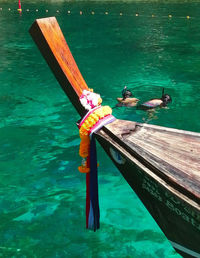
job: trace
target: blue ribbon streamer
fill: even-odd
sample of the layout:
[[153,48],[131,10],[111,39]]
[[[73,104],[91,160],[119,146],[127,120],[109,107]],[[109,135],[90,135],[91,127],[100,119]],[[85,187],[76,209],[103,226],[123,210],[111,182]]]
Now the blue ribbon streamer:
[[90,208],[88,222],[88,228],[93,229],[95,232],[98,228],[99,230],[100,225],[99,220],[100,222],[99,202],[98,193],[98,178],[97,161],[97,157],[96,146],[95,137],[92,135],[90,143]]

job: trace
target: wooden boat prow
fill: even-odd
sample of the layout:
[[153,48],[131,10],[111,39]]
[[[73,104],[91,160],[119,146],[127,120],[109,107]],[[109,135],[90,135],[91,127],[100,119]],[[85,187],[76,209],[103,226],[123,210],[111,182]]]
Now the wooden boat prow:
[[[200,155],[200,134],[181,130],[121,120],[117,120],[106,126],[96,134],[96,137],[108,155],[112,160],[126,180],[138,196],[167,237],[175,250],[185,258],[200,257],[200,249],[199,245],[200,233],[200,177],[199,173]],[[163,146],[164,142],[167,145]]]
[[112,123],[105,126],[107,134],[111,135],[122,145],[126,145],[126,148],[130,150],[131,154],[147,167],[154,171],[160,177],[167,180],[167,182],[175,187],[181,192],[185,194],[190,198],[200,204],[200,134],[192,132],[157,126],[148,124],[144,124],[121,120],[117,120]]
[[32,25],[29,31],[32,37],[53,73],[60,84],[62,88],[80,115],[84,115],[86,111],[80,103],[79,98],[82,93],[84,89],[88,90],[88,87],[80,72],[78,67],[73,57],[65,39],[55,17],[47,17],[49,18],[37,19]]
[[[191,132],[169,128],[117,119],[112,123],[105,126],[94,134],[96,138],[130,185],[139,197],[171,243],[175,250],[184,257],[200,257],[200,247],[199,243],[200,235],[200,133]],[[30,29],[30,33],[38,47],[61,86],[80,115],[82,116],[87,112],[80,103],[79,98],[83,90],[88,88],[78,68],[57,22],[54,17],[35,20]]]

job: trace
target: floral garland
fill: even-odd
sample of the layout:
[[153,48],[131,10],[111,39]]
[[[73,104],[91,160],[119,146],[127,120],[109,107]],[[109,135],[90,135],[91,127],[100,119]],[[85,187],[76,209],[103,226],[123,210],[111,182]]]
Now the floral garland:
[[82,94],[80,97],[80,101],[83,106],[88,112],[84,117],[79,124],[79,134],[81,139],[79,153],[82,158],[82,165],[78,167],[78,168],[81,173],[86,173],[86,227],[95,231],[99,228],[99,221],[100,215],[99,211],[98,188],[98,178],[96,149],[95,138],[91,135],[95,132],[101,128],[105,125],[115,120],[115,118],[111,115],[112,109],[108,106],[101,106],[102,100],[99,94],[94,93],[92,90],[83,90]]
[[94,108],[95,107],[99,106],[102,102],[102,100],[99,94],[94,93],[92,88],[88,90],[83,90],[82,95],[80,97],[80,101],[82,105],[86,110],[90,110]]
[[94,110],[93,112],[89,114],[89,116],[86,115],[85,120],[81,122],[81,126],[79,130],[79,133],[81,140],[79,151],[79,155],[83,158],[82,161],[82,165],[78,167],[79,171],[82,173],[88,173],[90,170],[87,163],[87,157],[89,156],[90,136],[91,130],[99,121],[112,113],[112,109],[108,106],[100,106],[99,108]]

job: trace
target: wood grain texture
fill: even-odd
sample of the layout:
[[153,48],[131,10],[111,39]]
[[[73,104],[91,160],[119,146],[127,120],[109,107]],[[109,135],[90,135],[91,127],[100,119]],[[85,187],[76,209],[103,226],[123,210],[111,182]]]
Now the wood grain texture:
[[39,49],[61,86],[80,115],[85,115],[85,110],[80,103],[79,98],[81,94],[84,89],[88,89],[88,87],[80,72],[68,46],[66,41],[60,28],[55,17],[51,17],[49,18],[37,19],[31,27],[29,31],[32,37]]
[[[128,150],[130,154],[139,160],[147,167],[153,171],[162,178],[165,178],[169,184],[171,184],[189,197],[194,199],[200,203],[200,134],[186,131],[151,125],[139,124],[128,121],[118,120],[114,123],[110,124],[105,127],[105,132],[108,134],[124,148]],[[125,129],[126,134],[123,133]]]
[[[121,140],[117,142],[112,135],[107,133],[103,130],[102,130],[96,134],[99,142],[118,169],[146,207],[147,209],[158,224],[168,239],[200,254],[199,240],[200,228],[200,208],[199,199],[194,200],[189,197],[188,194],[183,194],[177,185],[171,183],[166,176],[163,178],[152,169],[144,165],[133,155],[129,149],[125,147],[127,145],[121,143]],[[124,163],[119,163],[117,157],[121,156],[127,161]],[[183,254],[175,248],[180,253],[185,257],[190,257],[185,254]],[[114,152],[118,155],[113,155]]]

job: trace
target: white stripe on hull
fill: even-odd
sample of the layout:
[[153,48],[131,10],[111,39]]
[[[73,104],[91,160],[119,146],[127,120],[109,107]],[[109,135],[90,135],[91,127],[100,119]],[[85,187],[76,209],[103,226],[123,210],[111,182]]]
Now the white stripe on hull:
[[174,248],[179,250],[194,257],[199,258],[200,258],[200,254],[185,247],[183,247],[183,246],[172,241],[170,241],[170,242]]

